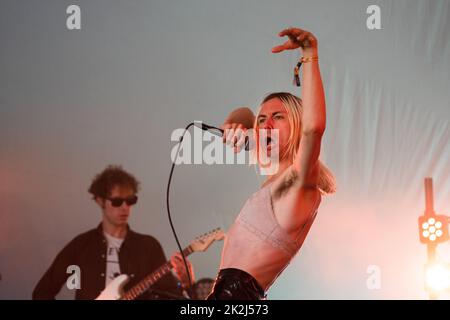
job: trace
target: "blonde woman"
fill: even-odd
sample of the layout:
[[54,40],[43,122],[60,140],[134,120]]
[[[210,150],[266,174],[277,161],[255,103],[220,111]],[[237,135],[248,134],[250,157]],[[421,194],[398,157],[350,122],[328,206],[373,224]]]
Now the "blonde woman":
[[277,53],[287,50],[299,49],[302,55],[302,98],[283,92],[269,94],[263,101],[256,118],[250,109],[246,108],[237,109],[230,114],[222,126],[225,131],[224,142],[233,145],[237,152],[244,145],[246,130],[254,129],[256,142],[261,129],[265,129],[269,138],[272,132],[278,131],[278,139],[272,139],[267,139],[268,143],[257,144],[258,152],[268,155],[277,147],[279,160],[277,172],[267,176],[261,188],[248,199],[229,231],[224,245],[219,273],[216,279],[213,290],[207,299],[216,300],[253,300],[264,299],[269,288],[298,252],[314,220],[323,194],[333,193],[336,189],[333,175],[319,160],[321,140],[325,130],[326,116],[324,92],[319,69],[317,39],[310,32],[296,28],[290,28],[279,32],[280,37],[287,36],[288,40],[283,44],[273,48],[272,52]]

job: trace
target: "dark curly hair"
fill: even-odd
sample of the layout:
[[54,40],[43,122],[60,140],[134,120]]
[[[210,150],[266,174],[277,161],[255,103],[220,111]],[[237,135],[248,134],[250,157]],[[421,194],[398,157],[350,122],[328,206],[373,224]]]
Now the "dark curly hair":
[[110,165],[100,173],[95,176],[88,190],[88,192],[92,194],[94,200],[98,197],[104,199],[108,197],[115,186],[127,187],[132,189],[134,193],[137,193],[139,189],[139,181],[132,175],[124,170],[121,166],[115,165]]

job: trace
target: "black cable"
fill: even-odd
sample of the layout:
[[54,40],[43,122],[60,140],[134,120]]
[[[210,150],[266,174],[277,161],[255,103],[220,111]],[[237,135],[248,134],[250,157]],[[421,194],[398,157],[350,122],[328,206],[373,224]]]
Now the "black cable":
[[166,194],[166,203],[168,216],[170,225],[177,244],[180,252],[182,256],[183,260],[185,266],[189,281],[189,288],[193,285],[186,259],[179,241],[174,227],[172,221],[171,217],[169,201],[170,187],[174,169],[178,156],[179,150],[185,134],[190,127],[196,123],[192,122],[185,129],[185,130],[180,138],[180,139],[175,157],[171,169],[168,182]]

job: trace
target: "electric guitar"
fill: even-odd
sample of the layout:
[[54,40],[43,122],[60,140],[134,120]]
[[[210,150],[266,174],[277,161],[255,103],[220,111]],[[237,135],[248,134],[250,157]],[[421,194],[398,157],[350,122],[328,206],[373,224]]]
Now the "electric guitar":
[[[160,267],[155,271],[151,273],[128,291],[124,292],[124,287],[129,280],[128,276],[124,274],[117,277],[107,286],[95,300],[133,300],[135,299],[146,291],[164,276],[170,272],[173,267],[169,260]],[[194,252],[201,252],[206,251],[213,242],[217,240],[222,240],[225,236],[224,232],[219,228],[217,228],[196,238],[190,245],[183,250],[183,253],[186,257]]]

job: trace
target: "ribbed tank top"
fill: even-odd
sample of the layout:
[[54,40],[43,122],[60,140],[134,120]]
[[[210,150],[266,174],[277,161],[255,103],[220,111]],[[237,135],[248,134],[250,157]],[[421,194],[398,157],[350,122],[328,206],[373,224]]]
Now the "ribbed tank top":
[[220,269],[231,268],[235,268],[240,269],[252,275],[266,292],[272,284],[281,273],[287,266],[299,250],[316,216],[318,207],[320,202],[320,197],[314,206],[309,218],[305,224],[293,235],[289,235],[278,223],[275,217],[273,207],[270,188],[270,183],[256,192],[247,200],[235,221],[227,233],[222,253]]

